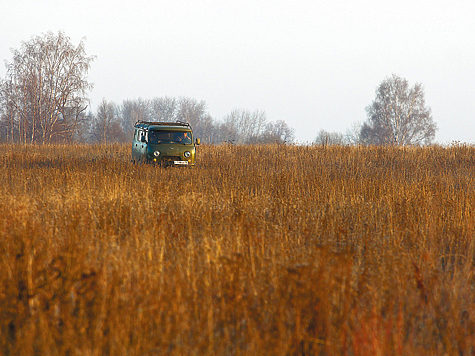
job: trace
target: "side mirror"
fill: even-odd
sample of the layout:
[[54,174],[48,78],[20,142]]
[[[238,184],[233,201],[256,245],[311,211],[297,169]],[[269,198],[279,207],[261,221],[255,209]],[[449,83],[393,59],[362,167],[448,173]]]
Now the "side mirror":
[[144,143],[146,142],[146,140],[145,136],[142,136],[141,138],[141,142]]
[[196,138],[195,145],[200,145],[200,138]]

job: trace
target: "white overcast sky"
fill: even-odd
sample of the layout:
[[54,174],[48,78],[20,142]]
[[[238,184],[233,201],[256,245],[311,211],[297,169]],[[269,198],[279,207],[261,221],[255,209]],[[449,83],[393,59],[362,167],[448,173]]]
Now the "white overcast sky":
[[[407,79],[411,84],[422,83],[426,94],[426,104],[432,108],[433,117],[439,128],[436,138],[439,143],[462,142],[475,142],[475,1],[471,0],[353,0],[291,0],[241,0],[233,1],[203,0],[133,1],[113,0],[3,0],[0,10],[0,60],[12,60],[11,48],[17,49],[33,36],[63,30],[75,46],[85,37],[86,54],[97,56],[87,77],[96,85],[90,95],[92,112],[103,98],[119,104],[126,99],[183,96],[205,101],[210,114],[216,119],[221,119],[234,109],[264,110],[269,121],[284,120],[295,129],[297,141],[311,142],[320,130],[345,132],[354,122],[366,120],[365,108],[375,98],[375,89],[382,80],[394,73]],[[5,77],[5,66],[0,64],[0,77]]]

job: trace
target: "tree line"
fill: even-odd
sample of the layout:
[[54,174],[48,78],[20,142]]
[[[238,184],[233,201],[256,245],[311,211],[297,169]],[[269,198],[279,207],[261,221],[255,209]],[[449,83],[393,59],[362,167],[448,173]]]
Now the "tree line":
[[257,110],[252,112],[244,109],[235,109],[221,120],[214,120],[207,110],[206,103],[192,98],[183,97],[179,98],[165,97],[159,97],[147,100],[142,99],[130,100],[125,100],[119,105],[103,99],[98,106],[96,113],[85,118],[85,125],[78,140],[85,142],[128,142],[132,136],[134,124],[139,120],[147,121],[174,122],[178,121],[190,123],[194,130],[194,135],[207,143],[219,143],[223,142],[248,144],[255,143],[279,143],[292,142],[294,138],[294,130],[283,121],[268,121],[265,112]]
[[[56,34],[49,32],[41,36],[36,36],[27,42],[23,42],[20,48],[12,50],[13,56],[11,62],[6,62],[6,77],[0,80],[0,141],[24,143],[89,142],[128,142],[132,134],[133,125],[137,120],[152,121],[181,121],[190,123],[197,137],[208,143],[224,142],[250,144],[258,143],[293,142],[294,130],[283,120],[269,121],[264,111],[239,109],[233,110],[221,120],[214,119],[207,110],[206,103],[192,98],[180,98],[160,97],[149,99],[124,100],[121,104],[101,100],[95,113],[90,112],[88,94],[94,85],[87,80],[87,74],[95,57],[87,55],[83,40],[75,47],[69,38],[61,31]],[[362,123],[356,123],[344,134],[321,130],[315,139],[315,144],[419,145],[432,143],[437,127],[432,117],[430,108],[425,105],[423,86],[418,83],[411,87],[406,79],[393,75],[381,82],[377,88],[375,100],[366,108],[367,120]]]

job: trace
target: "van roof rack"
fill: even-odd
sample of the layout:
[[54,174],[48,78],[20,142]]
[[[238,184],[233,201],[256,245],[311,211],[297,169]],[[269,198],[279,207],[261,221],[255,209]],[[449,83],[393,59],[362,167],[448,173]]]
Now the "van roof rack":
[[188,123],[179,121],[173,122],[156,122],[140,120],[137,120],[134,126],[135,127],[140,127],[145,128],[152,125],[158,125],[177,126],[182,126],[191,128],[191,125]]

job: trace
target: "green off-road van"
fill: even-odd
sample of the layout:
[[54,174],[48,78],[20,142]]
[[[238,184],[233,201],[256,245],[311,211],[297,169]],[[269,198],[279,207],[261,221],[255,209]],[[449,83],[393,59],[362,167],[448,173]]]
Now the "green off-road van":
[[196,157],[196,146],[200,144],[200,139],[193,140],[193,133],[190,124],[179,122],[159,122],[137,121],[134,126],[134,134],[132,146],[132,160],[135,164],[136,162],[147,163],[155,163],[164,166],[194,166]]

